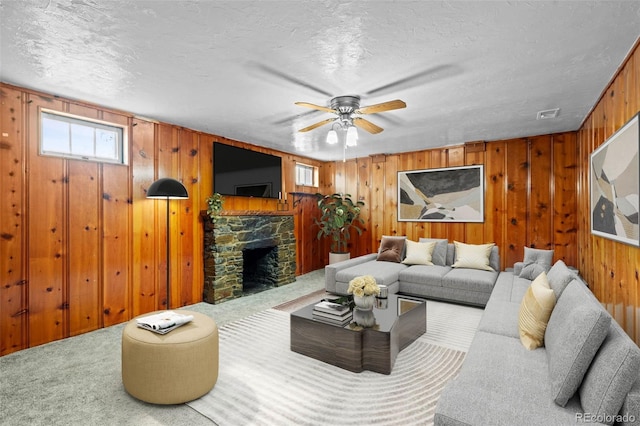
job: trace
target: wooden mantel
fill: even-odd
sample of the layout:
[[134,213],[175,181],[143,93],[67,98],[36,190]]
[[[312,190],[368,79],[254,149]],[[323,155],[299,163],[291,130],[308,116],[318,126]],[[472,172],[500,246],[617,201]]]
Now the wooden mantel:
[[[251,210],[224,210],[219,213],[219,216],[292,216],[294,211],[273,211]],[[204,217],[208,217],[207,211],[203,210],[199,213]]]

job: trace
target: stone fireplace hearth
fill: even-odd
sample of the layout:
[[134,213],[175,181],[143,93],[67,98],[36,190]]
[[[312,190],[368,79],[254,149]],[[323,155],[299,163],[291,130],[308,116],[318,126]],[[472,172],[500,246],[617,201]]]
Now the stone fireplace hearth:
[[296,249],[293,217],[291,213],[252,211],[223,211],[214,225],[204,213],[204,301],[210,303],[218,303],[229,300],[264,289],[284,285],[295,281],[296,261]]

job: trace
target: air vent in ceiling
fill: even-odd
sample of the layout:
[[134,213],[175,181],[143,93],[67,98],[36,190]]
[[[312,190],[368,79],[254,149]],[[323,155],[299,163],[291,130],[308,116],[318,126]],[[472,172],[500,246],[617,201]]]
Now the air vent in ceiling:
[[539,120],[555,118],[558,116],[560,108],[557,108],[553,109],[545,110],[537,112],[537,120]]

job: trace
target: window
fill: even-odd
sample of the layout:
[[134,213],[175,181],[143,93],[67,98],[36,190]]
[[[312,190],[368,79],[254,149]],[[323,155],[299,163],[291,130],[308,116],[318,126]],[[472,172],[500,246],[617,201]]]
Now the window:
[[300,163],[296,163],[296,184],[304,186],[311,186],[316,187],[318,179],[318,168],[316,167]]
[[41,110],[40,154],[93,161],[123,164],[127,164],[126,147],[126,126],[119,125],[46,110]]

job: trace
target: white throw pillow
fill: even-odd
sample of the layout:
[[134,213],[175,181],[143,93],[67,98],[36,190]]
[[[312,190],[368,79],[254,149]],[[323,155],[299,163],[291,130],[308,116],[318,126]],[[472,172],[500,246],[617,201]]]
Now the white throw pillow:
[[494,271],[494,269],[489,266],[489,259],[491,251],[495,244],[493,243],[478,245],[466,244],[454,241],[455,249],[455,261],[452,267],[455,268],[469,268],[490,271]]
[[406,257],[401,263],[411,265],[433,265],[432,260],[432,253],[436,244],[436,241],[424,243],[415,242],[410,240],[406,240]]
[[555,305],[556,299],[554,291],[551,289],[547,279],[546,273],[543,271],[536,277],[527,290],[521,303],[519,314],[519,331],[520,339],[525,348],[529,350],[535,349],[544,345],[544,336],[550,316]]

